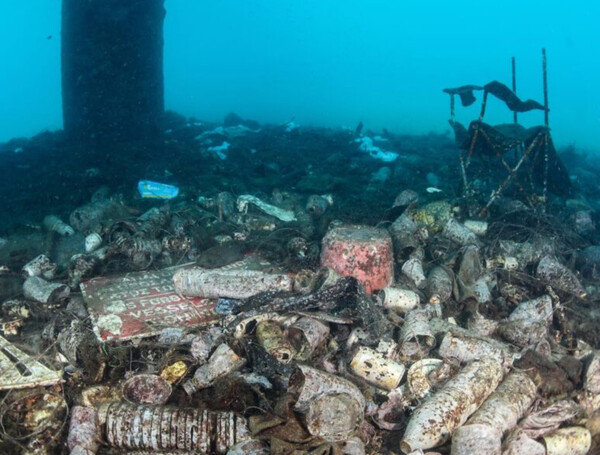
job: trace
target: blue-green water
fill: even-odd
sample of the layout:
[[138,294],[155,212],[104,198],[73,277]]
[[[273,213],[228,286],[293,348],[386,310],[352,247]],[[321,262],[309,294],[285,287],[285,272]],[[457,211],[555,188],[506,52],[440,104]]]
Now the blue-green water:
[[[447,130],[448,100],[440,89],[469,83],[483,84],[495,78],[510,85],[510,58],[517,57],[517,92],[524,98],[542,99],[541,48],[547,47],[551,113],[550,120],[557,145],[573,144],[596,151],[600,138],[600,96],[596,91],[599,69],[600,33],[597,26],[600,4],[589,1],[537,1],[527,2],[425,1],[421,2],[336,0],[321,1],[223,0],[210,2],[193,0],[165,0],[165,100],[167,108],[208,120],[219,120],[231,110],[263,122],[283,123],[293,118],[301,125],[352,126],[361,120],[369,127],[407,133]],[[61,127],[60,46],[60,2],[44,0],[4,0],[0,17],[2,69],[0,76],[0,141]],[[488,120],[493,123],[512,120],[504,108],[495,102],[491,103]],[[523,124],[541,124],[539,111],[521,116]],[[477,114],[478,104],[468,110],[458,110],[466,121]]]

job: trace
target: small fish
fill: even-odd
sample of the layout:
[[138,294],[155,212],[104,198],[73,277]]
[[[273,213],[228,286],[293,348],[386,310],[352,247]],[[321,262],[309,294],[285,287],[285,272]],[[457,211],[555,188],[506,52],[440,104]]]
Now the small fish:
[[426,190],[427,193],[431,194],[436,193],[440,193],[444,191],[440,189],[435,187],[428,187]]

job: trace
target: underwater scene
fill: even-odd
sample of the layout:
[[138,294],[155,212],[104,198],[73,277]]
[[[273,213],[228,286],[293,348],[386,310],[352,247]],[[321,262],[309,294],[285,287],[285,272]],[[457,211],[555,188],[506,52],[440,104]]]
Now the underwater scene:
[[600,122],[598,5],[592,2],[404,2],[388,0],[224,0],[213,2],[186,0],[5,0],[0,17],[2,68],[0,78],[0,454],[53,455],[180,454],[375,455],[600,455]]

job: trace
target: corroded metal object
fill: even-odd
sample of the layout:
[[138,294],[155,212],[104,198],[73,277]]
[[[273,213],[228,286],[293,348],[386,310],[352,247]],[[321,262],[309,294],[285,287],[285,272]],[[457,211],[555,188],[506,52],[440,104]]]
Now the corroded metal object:
[[102,432],[110,446],[124,449],[196,451],[200,453],[226,453],[228,448],[249,437],[246,420],[233,412],[219,412],[197,409],[188,409],[127,404],[123,403],[108,403],[101,407],[98,414]]
[[209,298],[217,298],[224,297],[238,299],[244,299],[263,292],[272,291],[291,292],[293,288],[293,279],[285,274],[273,274],[255,270],[215,269],[210,270],[199,268],[179,269],[173,276],[173,280],[176,292],[182,295]]
[[454,430],[464,424],[467,420],[496,388],[502,378],[503,373],[500,363],[494,359],[484,359],[477,361],[473,361],[446,383],[442,389],[418,407],[415,411],[409,422],[399,448],[406,453],[419,449],[428,449],[441,444],[449,439]]

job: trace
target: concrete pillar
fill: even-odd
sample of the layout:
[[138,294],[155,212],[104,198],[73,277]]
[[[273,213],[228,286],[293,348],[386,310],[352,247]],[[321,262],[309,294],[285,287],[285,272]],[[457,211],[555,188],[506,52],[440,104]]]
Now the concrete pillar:
[[62,0],[62,92],[64,129],[70,139],[92,143],[109,143],[155,139],[160,137],[164,105],[163,61],[163,42],[164,0]]

